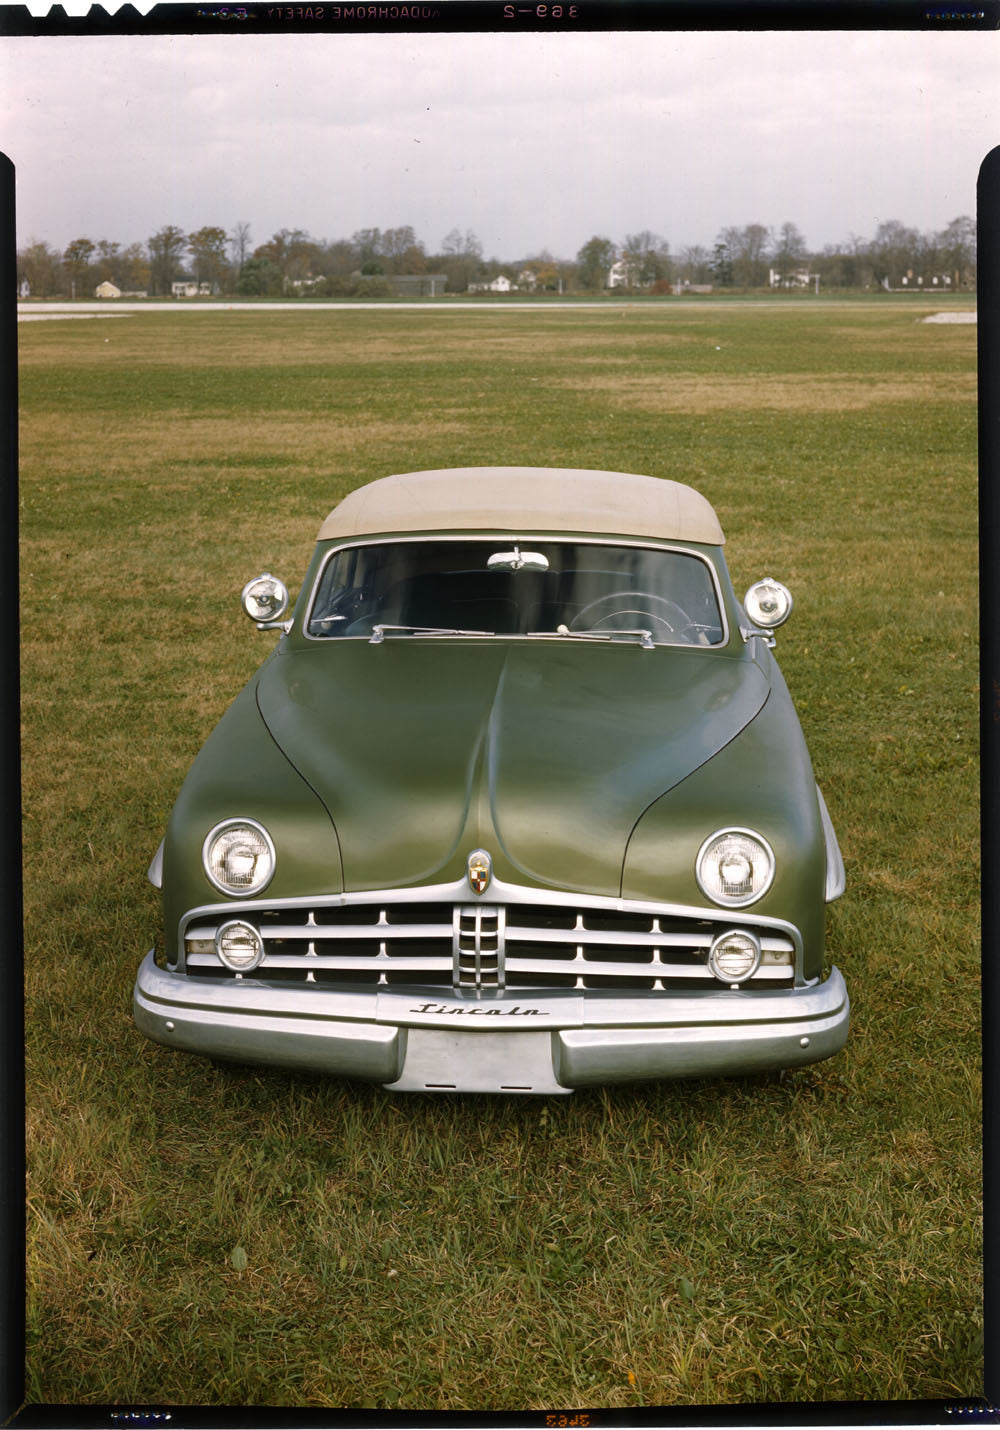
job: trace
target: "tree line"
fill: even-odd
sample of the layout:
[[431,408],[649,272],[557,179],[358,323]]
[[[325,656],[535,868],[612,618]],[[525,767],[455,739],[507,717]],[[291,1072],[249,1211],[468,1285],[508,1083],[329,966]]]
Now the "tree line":
[[389,295],[398,276],[443,275],[447,292],[466,292],[503,279],[499,287],[540,292],[597,292],[613,286],[628,291],[670,292],[686,286],[743,289],[802,286],[817,281],[825,289],[903,288],[913,285],[963,290],[975,287],[976,225],[972,218],[960,215],[939,232],[923,233],[896,220],[881,222],[872,238],[856,237],[813,252],[793,221],[771,228],[757,223],[721,229],[712,248],[694,245],[672,251],[667,240],[648,229],[616,240],[595,234],[568,260],[542,250],[511,261],[484,258],[482,244],[473,231],[452,229],[430,253],[410,227],[360,229],[347,238],[319,241],[300,229],[282,229],[256,246],[247,221],[231,227],[207,226],[189,233],[167,224],[142,244],[76,238],[61,252],[35,238],[17,253],[18,292],[35,297],[91,298],[99,285],[108,281],[123,293],[169,296],[176,282],[193,282],[202,292],[245,297],[305,296],[321,297]]

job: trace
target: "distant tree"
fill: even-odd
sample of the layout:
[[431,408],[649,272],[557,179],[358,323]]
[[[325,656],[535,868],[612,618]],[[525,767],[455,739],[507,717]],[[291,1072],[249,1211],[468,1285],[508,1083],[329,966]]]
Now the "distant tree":
[[187,239],[187,248],[191,257],[195,281],[221,285],[226,265],[226,251],[228,240],[226,232],[221,226],[206,226],[189,235]]
[[715,245],[711,262],[711,269],[713,280],[719,287],[731,287],[734,282],[734,266],[730,247],[724,238],[720,238]]
[[545,249],[536,255],[530,256],[513,266],[512,278],[531,291],[561,291],[560,285],[565,285],[563,265]]
[[169,224],[148,239],[148,245],[150,260],[150,287],[152,294],[157,296],[168,295],[171,291],[171,286],[181,268],[181,263],[186,243],[186,238],[182,230]]
[[95,283],[110,281],[120,286],[120,244],[103,238],[96,245],[96,259],[93,266],[93,276]]
[[709,253],[703,246],[693,245],[682,248],[679,259],[679,276],[689,283],[703,285],[711,282],[713,274]]
[[269,241],[255,249],[253,257],[269,261],[280,273],[282,281],[280,290],[300,289],[305,280],[311,276],[315,267],[319,265],[322,251],[319,245],[304,230],[284,228],[275,233]]
[[768,230],[762,224],[749,224],[742,228],[729,227],[722,230],[716,242],[724,244],[732,268],[733,282],[744,288],[760,287],[767,283],[766,265],[769,239]]
[[786,221],[777,233],[771,235],[771,249],[774,268],[782,283],[786,283],[796,271],[801,269],[808,259],[808,251],[805,239],[794,223]]
[[467,229],[464,234],[455,227],[442,240],[441,253],[428,260],[429,268],[433,271],[440,271],[446,274],[448,292],[464,292],[477,277],[483,257],[482,243],[474,232]]
[[357,267],[355,250],[351,242],[345,239],[326,242],[317,252],[316,261],[318,271],[325,276],[332,278],[348,277]]
[[258,252],[245,261],[236,284],[236,292],[243,296],[279,296],[283,291],[284,278],[281,271],[271,258],[262,255]]
[[381,233],[377,249],[378,256],[383,259],[387,270],[398,273],[422,271],[412,265],[425,262],[423,247],[418,243],[412,226],[401,226]]
[[967,216],[960,216],[950,222],[938,237],[938,244],[941,251],[941,260],[955,287],[968,286],[974,283],[977,257],[977,230],[975,220]]
[[600,236],[594,236],[579,250],[577,257],[579,282],[583,288],[592,290],[604,288],[607,284],[609,273],[617,258],[615,246],[611,240]]
[[483,252],[481,241],[473,231],[467,229],[464,235],[456,228],[450,231],[442,241],[442,253],[447,256],[462,257],[471,257],[478,260],[482,258]]
[[68,245],[63,255],[63,264],[71,285],[71,296],[75,298],[81,295],[89,289],[90,264],[95,251],[95,245],[89,238],[77,238]]
[[763,224],[749,224],[743,229],[742,240],[741,260],[745,266],[745,279],[747,287],[761,287],[767,283],[767,265],[769,250],[769,231]]
[[621,259],[625,266],[627,287],[649,288],[653,283],[669,277],[671,263],[668,244],[658,235],[647,230],[639,233],[626,236],[621,247]]
[[380,253],[381,243],[381,231],[377,228],[357,230],[351,237],[351,243],[354,250],[354,267],[362,270],[365,263],[377,259]]
[[869,254],[876,282],[881,286],[891,288],[900,287],[904,277],[909,277],[919,265],[918,258],[920,239],[918,232],[897,220],[881,222],[869,247]]
[[118,284],[123,290],[135,292],[148,292],[150,285],[150,264],[142,245],[134,242],[124,249],[117,259]]
[[241,221],[235,224],[228,238],[231,263],[235,280],[239,278],[250,251],[251,227],[247,221]]
[[62,291],[63,273],[61,256],[44,241],[32,238],[24,249],[17,253],[17,282],[19,290],[23,280],[28,283],[30,294],[36,297],[50,297]]

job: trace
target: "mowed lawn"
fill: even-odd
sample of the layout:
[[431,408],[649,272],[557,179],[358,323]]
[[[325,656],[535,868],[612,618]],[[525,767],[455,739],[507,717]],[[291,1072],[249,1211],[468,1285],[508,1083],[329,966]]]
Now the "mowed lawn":
[[[21,325],[21,499],[28,1118],[28,1384],[33,1402],[549,1410],[771,1401],[953,1399],[982,1391],[975,327],[923,324],[930,304],[886,301],[580,309],[162,313]],[[271,644],[239,612],[241,585],[263,569],[281,574],[295,592],[323,514],[353,486],[391,472],[442,466],[524,464],[640,471],[693,483],[720,511],[737,592],[765,574],[787,582],[797,602],[777,648],[846,857],[848,891],[829,911],[829,955],[849,981],[854,1027],[842,1055],[791,1074],[633,1086],[550,1100],[390,1095],[377,1087],[268,1070],[223,1069],[146,1042],[130,1023],[131,984],[160,917],[146,870],[191,757]]]

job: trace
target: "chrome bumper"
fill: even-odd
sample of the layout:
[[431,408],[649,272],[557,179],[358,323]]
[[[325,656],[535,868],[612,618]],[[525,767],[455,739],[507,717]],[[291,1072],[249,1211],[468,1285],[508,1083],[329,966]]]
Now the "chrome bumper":
[[848,1032],[849,1002],[844,981],[836,967],[824,983],[769,993],[720,991],[644,997],[533,992],[479,1000],[450,993],[350,992],[258,982],[197,979],[159,968],[150,952],[139,969],[132,1002],[135,1021],[141,1032],[166,1046],[211,1057],[318,1071],[381,1082],[391,1090],[561,1094],[586,1086],[675,1077],[735,1074],[808,1063],[830,1057],[843,1046]]

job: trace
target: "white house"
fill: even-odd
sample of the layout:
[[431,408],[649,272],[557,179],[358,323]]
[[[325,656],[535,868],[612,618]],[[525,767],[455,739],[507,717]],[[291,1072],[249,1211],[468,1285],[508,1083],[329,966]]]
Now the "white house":
[[772,267],[769,271],[769,286],[773,288],[782,287],[794,287],[807,288],[815,282],[815,276],[806,269],[799,269],[784,276]]
[[213,286],[210,282],[197,283],[189,280],[180,280],[172,283],[171,288],[172,295],[176,298],[191,298],[201,296],[212,296]]
[[95,296],[100,299],[117,299],[122,296],[122,292],[116,285],[106,279],[98,285],[95,290]]
[[468,292],[485,292],[508,293],[515,287],[509,278],[501,274],[489,282],[477,283],[469,283]]

